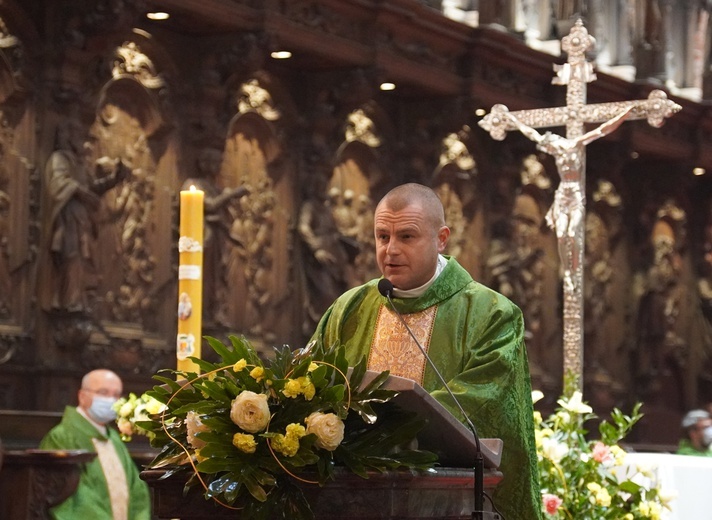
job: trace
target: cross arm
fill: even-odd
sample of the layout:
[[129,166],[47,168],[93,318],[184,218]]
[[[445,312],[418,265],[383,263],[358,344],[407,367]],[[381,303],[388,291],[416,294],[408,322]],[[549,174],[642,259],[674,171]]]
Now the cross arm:
[[[584,123],[600,123],[610,120],[629,108],[632,110],[626,120],[646,119],[651,126],[658,127],[662,126],[666,118],[681,110],[681,106],[669,99],[664,91],[658,89],[651,91],[647,99],[583,105],[577,108],[563,106],[543,109],[536,109],[516,111],[511,112],[520,122],[532,128],[539,128],[565,126],[568,122],[573,121]],[[491,137],[496,140],[503,140],[508,131],[518,130],[516,124],[504,114],[510,110],[504,105],[498,104],[493,106],[491,112],[478,122],[479,126],[490,133]]]

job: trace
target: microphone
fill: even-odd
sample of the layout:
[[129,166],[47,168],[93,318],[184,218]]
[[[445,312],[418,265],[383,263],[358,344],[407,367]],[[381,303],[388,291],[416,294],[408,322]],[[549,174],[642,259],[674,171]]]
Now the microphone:
[[465,419],[469,427],[473,434],[476,446],[476,452],[474,468],[475,476],[474,490],[475,494],[474,501],[474,511],[472,514],[472,520],[483,520],[484,490],[484,457],[481,450],[480,440],[474,425],[458,400],[426,351],[420,343],[392,301],[394,286],[392,282],[385,278],[381,278],[378,283],[378,292],[387,299],[394,311],[405,328],[420,350],[426,360],[437,376],[440,382],[444,387]]

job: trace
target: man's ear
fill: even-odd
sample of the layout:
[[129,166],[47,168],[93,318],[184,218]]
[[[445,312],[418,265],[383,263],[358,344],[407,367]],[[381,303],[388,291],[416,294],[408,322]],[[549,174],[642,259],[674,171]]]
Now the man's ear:
[[450,229],[446,226],[442,226],[439,230],[437,235],[438,243],[438,253],[442,253],[447,245],[449,239],[450,233]]

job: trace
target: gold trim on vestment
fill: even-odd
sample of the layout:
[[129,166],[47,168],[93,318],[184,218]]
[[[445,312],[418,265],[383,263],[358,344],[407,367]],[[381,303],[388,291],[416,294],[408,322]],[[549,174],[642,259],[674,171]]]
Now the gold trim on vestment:
[[[384,305],[380,306],[369,355],[368,369],[380,372],[388,369],[394,375],[411,379],[422,385],[426,362],[425,357],[395,312]],[[403,319],[411,330],[424,350],[428,352],[438,306],[434,305],[422,311],[403,315]]]
[[116,449],[111,440],[101,440],[93,437],[92,441],[95,447],[98,459],[103,471],[107,483],[113,516],[113,520],[128,520],[128,506],[129,498],[128,485],[125,470],[116,451]]

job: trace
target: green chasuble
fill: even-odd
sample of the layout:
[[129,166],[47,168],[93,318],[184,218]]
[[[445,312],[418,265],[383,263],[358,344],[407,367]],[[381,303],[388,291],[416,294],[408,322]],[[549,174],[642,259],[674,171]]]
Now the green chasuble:
[[[109,440],[113,444],[126,475],[129,497],[128,520],[149,520],[151,516],[151,506],[148,485],[140,479],[139,471],[117,431],[108,427],[108,437],[103,435],[73,407],[66,407],[62,420],[41,440],[40,449],[60,449],[69,450],[80,449],[96,452],[92,439],[104,441]],[[113,520],[109,491],[102,467],[97,456],[83,467],[77,491],[66,500],[51,510],[52,517],[57,520]]]
[[[523,339],[524,325],[521,310],[505,297],[477,282],[453,258],[449,258],[445,269],[421,297],[413,298],[393,298],[394,303],[405,318],[436,306],[434,322],[429,325],[429,346],[424,345],[433,361],[475,426],[481,438],[501,438],[504,444],[500,468],[505,477],[495,492],[494,501],[506,520],[535,520],[541,518],[541,504],[534,433],[531,387],[526,350]],[[369,356],[382,306],[390,304],[379,292],[376,279],[350,290],[335,301],[322,317],[313,338],[322,340],[325,345],[345,344],[350,364],[355,364],[365,356]],[[421,385],[462,421],[461,415],[430,366],[426,364]],[[433,316],[431,311],[422,316]],[[383,339],[383,330],[377,336]]]
[[707,457],[712,457],[712,448],[709,448],[703,451],[701,451],[694,447],[688,439],[684,439],[680,441],[676,454],[683,455],[687,455]]

